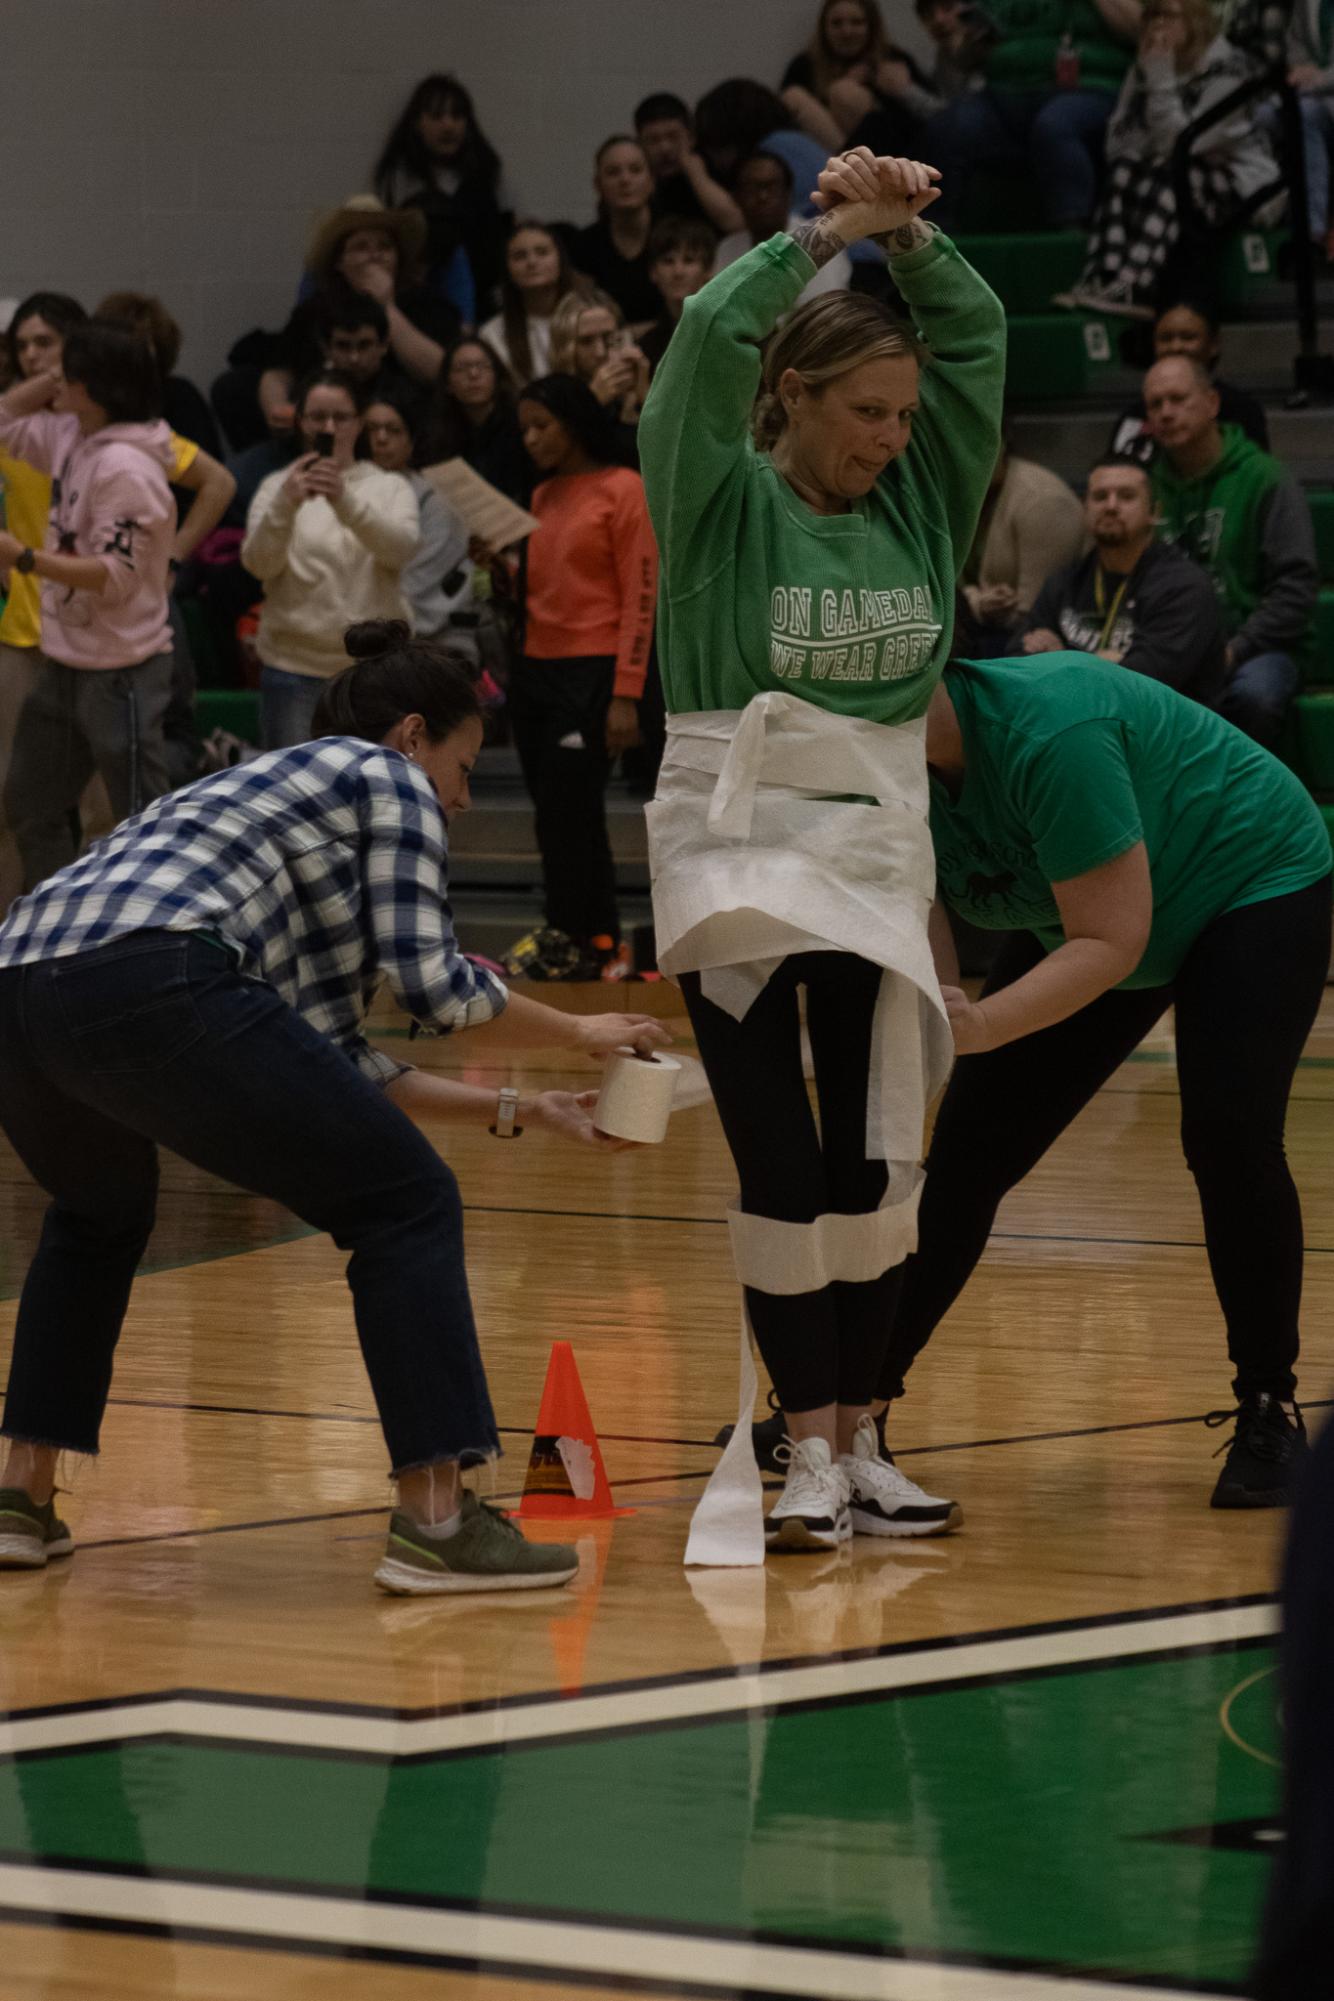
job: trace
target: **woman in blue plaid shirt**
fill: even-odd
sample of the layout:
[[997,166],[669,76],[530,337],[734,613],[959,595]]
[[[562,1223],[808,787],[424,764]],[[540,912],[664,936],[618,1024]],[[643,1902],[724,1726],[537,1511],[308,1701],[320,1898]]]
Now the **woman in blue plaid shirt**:
[[[447,813],[463,809],[483,730],[474,684],[434,646],[410,641],[406,625],[382,622],[349,628],[353,665],[327,689],[316,724],[324,737],[204,779],[159,801],[16,904],[0,931],[0,1125],[51,1203],[21,1298],[2,1427],[11,1449],[0,1483],[0,1567],[37,1568],[74,1547],[52,1504],[58,1452],[95,1454],[131,1284],[154,1222],[158,1144],[235,1184],[281,1202],[345,1249],[359,1338],[389,1451],[399,1502],[375,1581],[391,1592],[449,1592],[555,1586],[577,1573],[573,1548],[534,1544],[460,1485],[460,1469],[500,1450],[464,1270],[460,1198],[454,1176],[411,1119],[447,1116],[496,1124],[497,1093],[400,1065],[366,1042],[364,1012],[381,981],[427,1033],[492,1024],[495,1044],[566,1047],[601,1057],[629,1040],[644,1051],[671,1038],[647,1016],[563,1014],[515,994],[458,950],[447,897]],[[518,1120],[595,1144],[590,1094],[545,1092],[519,1102]]]

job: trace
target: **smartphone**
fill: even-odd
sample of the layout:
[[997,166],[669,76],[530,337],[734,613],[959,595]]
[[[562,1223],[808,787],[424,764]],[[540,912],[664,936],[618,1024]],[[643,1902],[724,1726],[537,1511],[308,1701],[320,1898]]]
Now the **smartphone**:
[[335,443],[334,436],[331,431],[321,431],[316,434],[313,449],[318,457],[327,458],[333,455]]

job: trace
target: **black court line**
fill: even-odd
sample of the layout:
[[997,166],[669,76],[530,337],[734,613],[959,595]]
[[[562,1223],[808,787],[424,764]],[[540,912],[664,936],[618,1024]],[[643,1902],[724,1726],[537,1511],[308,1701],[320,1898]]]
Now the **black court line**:
[[[350,1412],[297,1411],[263,1407],[252,1407],[169,1400],[113,1396],[108,1398],[108,1404],[124,1407],[171,1410],[189,1413],[239,1415],[349,1424],[378,1427],[379,1419],[376,1415]],[[713,1449],[713,1440],[687,1439],[636,1434],[615,1434],[600,1430],[598,1438],[611,1442],[624,1442],[706,1449]],[[497,1430],[504,1435],[532,1437],[532,1427],[499,1425]]]
[[[1124,1421],[1118,1423],[895,1448],[895,1458],[941,1452],[963,1451],[1035,1442],[1043,1442],[1203,1423],[1206,1413],[1190,1413],[1178,1416]],[[252,1407],[110,1397],[109,1404],[195,1413],[279,1417],[305,1421],[350,1423],[377,1427],[379,1418],[366,1414],[276,1410]],[[718,1450],[716,1439],[687,1439],[599,1432],[599,1438],[612,1442],[644,1443],[703,1450]],[[531,1437],[530,1427],[501,1425],[496,1428],[504,1435]],[[1304,1401],[1300,1408],[1314,1410],[1334,1405],[1334,1398]],[[693,1469],[678,1475],[644,1476],[650,1480],[699,1477]],[[642,1484],[643,1480],[627,1479],[616,1484]]]
[[[908,1658],[926,1652],[1142,1624],[1161,1619],[1277,1605],[1275,1592],[1255,1592],[1201,1601],[1148,1606],[962,1633],[927,1636],[912,1640],[669,1672],[589,1684],[567,1698],[557,1688],[413,1707],[264,1695],[179,1685],[153,1691],[69,1701],[0,1712],[0,1723],[12,1723],[177,1701],[286,1711],[295,1714],[365,1717],[410,1722],[512,1710],[558,1698],[571,1704],[606,1696],[766,1676],[791,1669],[888,1658]],[[1210,1651],[1257,1644],[1273,1636],[1260,1636],[1256,1639],[1201,1642],[1183,1651]],[[1137,1652],[1123,1658],[1140,1659],[1149,1657]],[[1166,1648],[1158,1651],[1174,1653],[1184,1649]]]

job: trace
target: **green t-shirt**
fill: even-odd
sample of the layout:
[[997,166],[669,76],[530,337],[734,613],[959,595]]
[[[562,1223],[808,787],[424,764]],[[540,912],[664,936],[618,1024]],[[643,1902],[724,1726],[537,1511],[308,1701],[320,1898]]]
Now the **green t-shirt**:
[[1050,91],[1057,88],[1056,68],[1058,52],[1067,34],[1079,59],[1079,87],[1118,92],[1134,55],[1134,39],[1120,37],[1109,27],[1094,0],[987,0],[986,9],[1000,30],[1000,39],[988,58],[986,76],[990,87],[1020,91]]
[[815,266],[790,236],[778,235],[729,266],[690,300],[654,379],[638,431],[643,480],[661,557],[658,646],[669,712],[743,708],[761,691],[784,690],[832,711],[894,724],[923,714],[948,654],[956,574],[967,554],[997,454],[1005,356],[1005,311],[943,235],[893,263],[894,276],[933,357],[921,374],[918,410],[908,448],[846,515],[820,516],[805,505],[750,438],[749,425],[761,370],[760,345],[808,282]]
[[952,664],[946,682],[963,735],[965,771],[957,801],[933,778],[931,817],[940,895],[959,915],[982,928],[1030,930],[1049,951],[1065,942],[1051,886],[1113,860],[1143,839],[1147,849],[1154,896],[1153,925],[1142,961],[1123,987],[1168,985],[1200,931],[1223,912],[1303,888],[1330,874],[1331,844],[1316,806],[1295,776],[1278,760],[1214,713],[1158,682],[1081,653],[1046,653],[1029,658]]

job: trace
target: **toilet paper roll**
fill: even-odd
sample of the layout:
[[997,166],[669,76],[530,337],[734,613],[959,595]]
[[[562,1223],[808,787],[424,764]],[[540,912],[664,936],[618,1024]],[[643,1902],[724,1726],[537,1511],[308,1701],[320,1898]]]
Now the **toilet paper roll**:
[[655,1053],[644,1058],[628,1047],[616,1050],[608,1060],[593,1121],[596,1128],[607,1135],[643,1143],[658,1143],[666,1136],[680,1065],[675,1059]]

